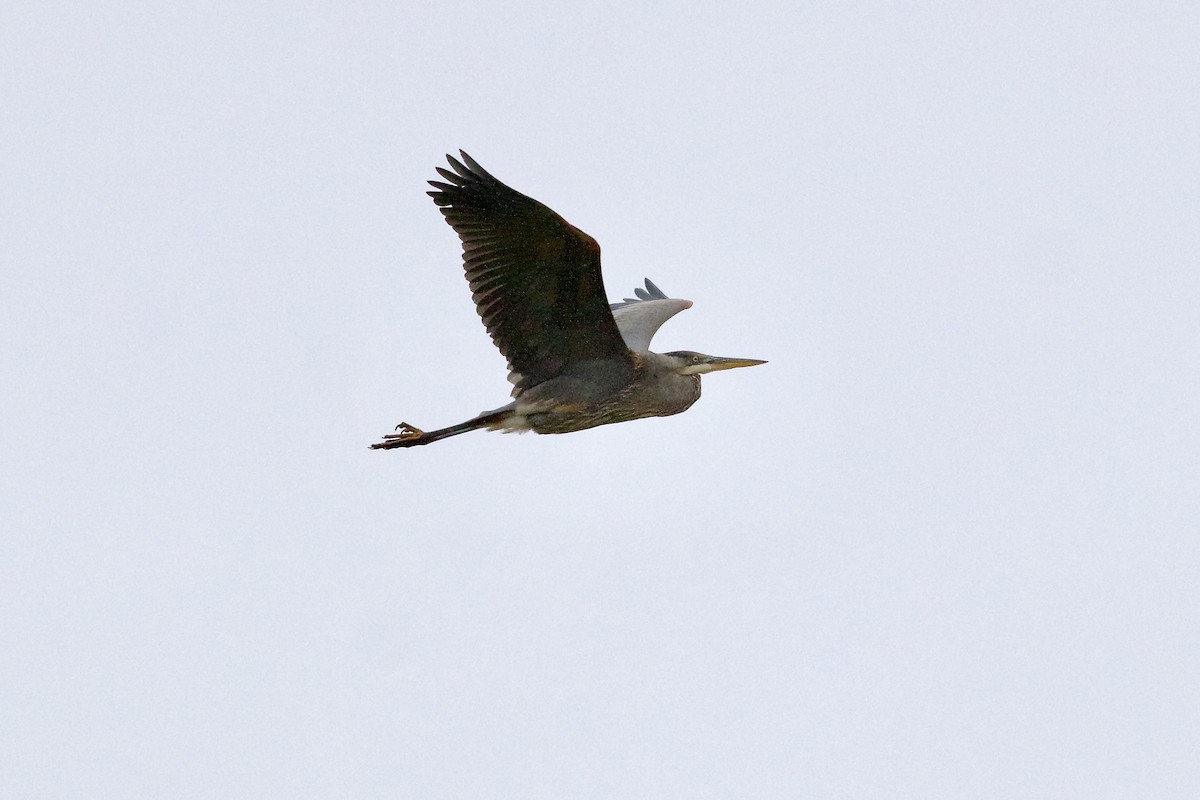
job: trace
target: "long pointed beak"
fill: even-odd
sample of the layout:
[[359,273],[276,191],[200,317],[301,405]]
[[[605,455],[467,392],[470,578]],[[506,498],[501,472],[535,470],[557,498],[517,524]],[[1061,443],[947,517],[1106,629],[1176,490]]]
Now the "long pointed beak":
[[708,371],[716,371],[736,368],[753,366],[768,363],[764,360],[731,358],[717,357],[712,357],[711,361],[707,362]]

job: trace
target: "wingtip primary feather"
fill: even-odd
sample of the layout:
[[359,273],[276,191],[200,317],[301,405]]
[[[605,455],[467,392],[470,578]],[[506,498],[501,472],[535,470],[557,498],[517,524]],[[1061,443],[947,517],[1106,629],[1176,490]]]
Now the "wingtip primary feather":
[[[634,289],[635,297],[631,298],[627,297],[623,298],[622,304],[628,304],[643,301],[671,299],[655,284],[649,278],[644,278],[645,288],[638,287]],[[621,304],[614,304],[616,306]]]
[[[459,149],[459,159],[447,153],[445,157],[458,175],[454,176],[460,180],[466,179],[471,180],[496,181],[496,179],[469,154],[465,150]],[[444,174],[442,167],[437,170]]]
[[492,176],[474,159],[464,150],[459,151],[464,163],[474,172],[483,177],[491,178]]
[[[446,157],[449,164],[458,175],[454,177],[458,180],[470,179],[471,175],[471,171],[460,161],[448,153]],[[438,168],[438,172],[442,172],[442,168]]]
[[451,182],[457,185],[461,185],[465,183],[465,179],[457,173],[439,166],[440,167],[435,167],[435,171],[442,177]]

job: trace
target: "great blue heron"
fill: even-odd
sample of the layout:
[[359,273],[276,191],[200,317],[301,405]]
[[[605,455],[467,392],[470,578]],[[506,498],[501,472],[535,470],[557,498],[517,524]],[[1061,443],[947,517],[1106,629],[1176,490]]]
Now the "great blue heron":
[[508,360],[513,402],[453,426],[426,433],[404,422],[371,448],[386,449],[423,445],[480,428],[509,431],[533,430],[538,433],[567,433],[611,423],[684,412],[701,396],[700,374],[766,363],[759,360],[716,357],[689,351],[649,353],[650,338],[669,318],[692,305],[691,301],[666,297],[650,280],[622,303],[608,305],[601,273],[599,244],[546,206],[502,184],[462,150],[462,161],[446,156],[452,169],[436,168],[446,182],[430,181],[435,190],[428,192],[463,243],[465,271],[479,315],[498,349]]

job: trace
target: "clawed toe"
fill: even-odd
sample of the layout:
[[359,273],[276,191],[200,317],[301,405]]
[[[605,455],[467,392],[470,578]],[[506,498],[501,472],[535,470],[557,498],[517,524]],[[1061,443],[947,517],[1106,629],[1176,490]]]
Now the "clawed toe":
[[394,429],[400,432],[386,435],[384,439],[393,439],[408,440],[420,438],[426,434],[423,431],[407,423],[402,422]]
[[406,423],[402,423],[396,426],[397,433],[385,434],[382,441],[370,445],[371,449],[391,449],[401,447],[407,447],[417,444],[424,444],[425,432]]

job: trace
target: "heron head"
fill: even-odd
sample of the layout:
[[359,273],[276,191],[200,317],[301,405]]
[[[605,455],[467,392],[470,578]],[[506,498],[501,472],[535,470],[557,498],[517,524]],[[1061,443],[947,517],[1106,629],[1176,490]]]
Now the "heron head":
[[686,375],[701,374],[728,369],[751,366],[768,363],[762,360],[719,357],[691,351],[677,351],[664,354],[677,363],[676,371],[680,374]]

